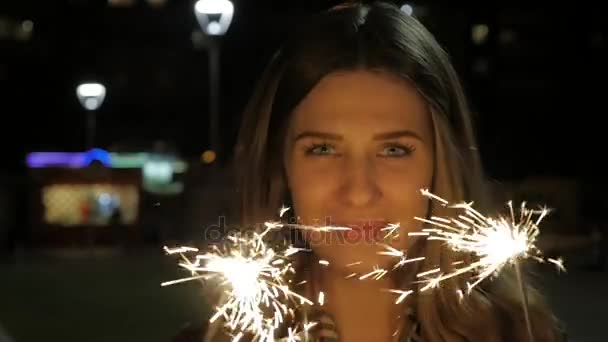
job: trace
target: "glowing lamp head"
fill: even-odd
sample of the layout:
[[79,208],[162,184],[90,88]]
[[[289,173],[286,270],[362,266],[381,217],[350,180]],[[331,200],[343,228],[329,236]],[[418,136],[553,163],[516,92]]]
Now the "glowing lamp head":
[[105,98],[106,92],[106,87],[99,83],[85,83],[79,85],[76,90],[77,97],[82,106],[87,110],[91,111],[96,110],[101,106]]
[[206,34],[213,36],[218,36],[223,35],[227,32],[232,20],[234,12],[234,6],[230,0],[200,0],[195,3],[195,14],[201,28]]
[[407,4],[403,4],[400,9],[401,9],[401,11],[410,16],[412,16],[413,15],[414,9],[412,5],[405,3]]

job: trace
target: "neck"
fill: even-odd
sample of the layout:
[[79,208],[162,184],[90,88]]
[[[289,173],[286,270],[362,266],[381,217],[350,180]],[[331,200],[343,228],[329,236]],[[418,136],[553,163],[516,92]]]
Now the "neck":
[[321,282],[321,288],[325,293],[326,302],[325,309],[334,317],[342,340],[351,341],[390,341],[394,332],[403,323],[404,304],[395,305],[396,295],[386,290],[397,288],[389,275],[377,280],[369,278],[361,281],[357,277],[346,279],[348,274],[339,269],[330,268],[325,268]]

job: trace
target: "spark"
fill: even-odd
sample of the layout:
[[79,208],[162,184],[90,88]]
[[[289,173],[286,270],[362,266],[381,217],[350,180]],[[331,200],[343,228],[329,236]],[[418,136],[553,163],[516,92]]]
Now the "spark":
[[408,236],[428,236],[431,234],[428,232],[412,232],[408,233]]
[[439,273],[441,271],[440,268],[436,268],[431,270],[423,272],[417,274],[417,277],[423,277],[430,274]]
[[556,259],[551,258],[547,258],[547,261],[554,264],[557,267],[558,271],[562,271],[565,272],[566,270],[563,263],[564,263],[563,259],[561,257]]
[[369,277],[373,277],[373,279],[378,280],[388,273],[386,270],[378,268],[375,266],[374,265],[374,270],[366,274],[359,277],[359,280],[363,280],[369,278]]
[[[420,291],[437,286],[440,281],[466,273],[472,273],[474,281],[469,287],[469,291],[486,278],[498,275],[504,266],[510,264],[515,264],[521,260],[531,258],[540,261],[544,261],[540,250],[536,247],[535,243],[539,233],[539,225],[549,211],[546,207],[535,210],[527,208],[525,201],[521,205],[516,216],[512,202],[507,203],[509,216],[488,217],[473,208],[473,202],[450,205],[448,201],[425,190],[420,190],[423,195],[440,202],[443,206],[464,211],[464,214],[453,217],[439,217],[433,216],[429,219],[417,217],[415,219],[431,225],[435,228],[422,229],[430,234],[428,239],[445,241],[453,250],[475,255],[476,260],[457,268],[452,272],[427,280],[428,284]],[[559,259],[547,259],[547,261],[554,263],[559,269],[563,269],[563,261]],[[421,277],[440,272],[439,268],[417,274]],[[464,262],[455,262],[451,265],[460,265]]]
[[398,223],[391,223],[386,227],[381,229],[381,231],[388,231],[384,237],[384,239],[385,239],[394,234],[396,239],[398,237],[398,233],[397,233],[400,227],[400,224]]
[[386,245],[383,246],[386,248],[386,251],[378,252],[379,255],[383,255],[395,257],[399,259],[399,261],[394,265],[393,270],[402,266],[408,263],[424,260],[425,258],[426,257],[421,257],[408,259],[405,252],[403,251],[398,250],[390,246]]
[[200,251],[196,248],[188,247],[170,248],[166,246],[165,245],[164,249],[166,253],[170,255],[175,254],[177,254],[189,252],[196,252]]
[[396,299],[395,304],[399,304],[408,296],[414,292],[413,290],[409,290],[405,291],[401,290],[387,290],[390,292],[394,293],[399,294],[399,297]]
[[173,249],[165,248],[169,254],[180,253],[183,260],[179,265],[192,273],[193,276],[163,283],[165,286],[196,279],[215,280],[223,288],[226,295],[210,319],[211,323],[223,316],[226,322],[226,326],[235,334],[234,340],[238,340],[245,334],[250,333],[263,340],[265,336],[272,336],[275,329],[285,321],[285,315],[290,313],[287,306],[296,302],[312,304],[310,300],[292,291],[287,284],[287,280],[294,272],[292,262],[288,257],[300,251],[290,246],[281,253],[270,247],[263,241],[263,236],[266,232],[260,234],[254,233],[253,238],[244,238],[236,236],[229,236],[221,247],[215,244],[209,252],[197,255],[192,258],[185,257],[187,252],[195,252],[199,249],[188,247],[182,247]]
[[357,261],[357,262],[350,263],[345,266],[347,267],[351,267],[362,264],[362,262],[361,261]]

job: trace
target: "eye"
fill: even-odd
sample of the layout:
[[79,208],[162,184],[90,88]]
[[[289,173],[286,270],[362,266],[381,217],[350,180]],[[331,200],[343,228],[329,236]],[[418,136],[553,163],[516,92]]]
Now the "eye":
[[394,144],[390,144],[383,147],[381,154],[380,152],[380,156],[385,157],[393,157],[391,158],[403,157],[411,155],[414,151],[415,149],[414,147],[410,145]]
[[315,156],[320,155],[330,155],[335,154],[335,148],[329,144],[325,143],[321,143],[323,144],[313,144],[308,146],[305,151],[306,155],[311,155]]

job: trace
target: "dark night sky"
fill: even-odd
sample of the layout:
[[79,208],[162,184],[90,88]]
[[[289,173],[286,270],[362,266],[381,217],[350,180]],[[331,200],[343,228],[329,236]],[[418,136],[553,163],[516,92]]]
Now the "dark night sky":
[[[90,77],[102,81],[108,88],[107,98],[99,113],[97,146],[107,148],[114,146],[150,146],[155,139],[173,142],[184,156],[197,157],[207,146],[207,57],[205,49],[196,49],[191,41],[192,31],[199,29],[192,11],[193,1],[169,0],[163,8],[152,8],[142,0],[129,8],[111,8],[106,1],[79,0],[45,1],[23,0],[3,0],[0,6],[0,18],[5,24],[0,29],[0,112],[4,121],[2,139],[4,154],[2,168],[14,171],[22,170],[25,152],[37,150],[61,150],[76,151],[84,149],[84,116],[74,92],[77,83]],[[446,47],[463,79],[475,111],[482,154],[489,172],[498,178],[512,178],[535,174],[586,176],[596,173],[603,124],[599,122],[606,114],[603,98],[607,37],[599,7],[553,4],[549,7],[502,7],[495,5],[477,7],[465,2],[449,5],[436,1],[413,2],[415,13]],[[287,26],[299,15],[331,6],[337,1],[296,1],[236,0],[233,24],[222,42],[222,136],[226,149],[230,148],[239,123],[240,113],[268,57],[278,45]],[[6,33],[7,23],[19,23],[24,20],[33,20],[34,28],[31,39],[19,42]],[[471,33],[472,24],[487,24],[490,30],[489,40],[480,47],[472,43]]]

